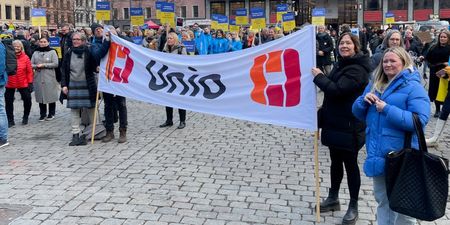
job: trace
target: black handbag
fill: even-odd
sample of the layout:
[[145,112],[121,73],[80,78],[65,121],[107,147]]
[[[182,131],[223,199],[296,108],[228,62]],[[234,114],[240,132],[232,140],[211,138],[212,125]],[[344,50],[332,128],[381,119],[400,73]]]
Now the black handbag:
[[414,126],[418,137],[419,145],[419,150],[411,148],[412,132],[407,132],[405,138],[404,147],[401,151],[389,153],[386,158],[385,176],[386,182],[386,189],[390,207],[393,211],[422,220],[428,221],[432,221],[444,216],[445,212],[448,195],[448,187],[449,163],[448,159],[429,153],[428,153],[422,126],[417,115],[413,113]]

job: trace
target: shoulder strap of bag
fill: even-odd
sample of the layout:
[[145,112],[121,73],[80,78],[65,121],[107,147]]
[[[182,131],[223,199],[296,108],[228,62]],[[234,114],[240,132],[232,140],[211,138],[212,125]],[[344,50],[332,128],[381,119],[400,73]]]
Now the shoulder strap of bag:
[[418,138],[419,146],[419,150],[423,152],[428,152],[426,143],[424,134],[422,125],[418,116],[416,113],[413,113],[413,119],[416,133]]

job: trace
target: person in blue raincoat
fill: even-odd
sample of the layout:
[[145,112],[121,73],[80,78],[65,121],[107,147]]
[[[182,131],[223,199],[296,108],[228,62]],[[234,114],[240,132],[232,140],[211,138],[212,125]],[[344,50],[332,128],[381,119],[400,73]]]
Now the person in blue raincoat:
[[215,37],[212,41],[212,54],[224,53],[229,51],[229,41],[225,37],[223,30],[219,29],[216,32],[216,39]]
[[[364,163],[364,171],[367,176],[373,178],[374,189],[373,192],[378,205],[377,210],[377,217],[378,225],[394,225],[398,224],[407,225],[415,224],[415,219],[395,212],[390,209],[386,192],[385,175],[385,158],[388,153],[392,151],[400,151],[404,145],[405,132],[414,132],[413,113],[417,114],[424,128],[427,123],[430,115],[430,101],[426,91],[421,84],[420,75],[417,69],[413,67],[414,63],[408,53],[401,47],[395,47],[385,50],[384,55],[380,63],[374,72],[374,78],[366,88],[364,92],[354,103],[352,107],[353,114],[360,120],[366,122],[366,143],[367,157]],[[417,135],[413,135],[412,147],[418,149]]]
[[230,44],[230,51],[235,51],[242,50],[242,43],[236,32],[232,32],[230,33],[231,37],[229,40]]
[[208,38],[209,32],[207,35],[204,30],[200,29],[200,28],[197,23],[194,23],[192,30],[194,34],[194,38],[196,50],[196,54],[201,55],[205,55],[209,53],[209,50],[210,42]]

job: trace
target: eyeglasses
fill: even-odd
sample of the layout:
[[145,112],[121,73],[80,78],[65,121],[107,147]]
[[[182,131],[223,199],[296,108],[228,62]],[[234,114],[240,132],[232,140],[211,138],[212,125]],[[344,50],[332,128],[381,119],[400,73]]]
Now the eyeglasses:
[[83,39],[78,38],[74,38],[71,40],[75,41],[79,41]]

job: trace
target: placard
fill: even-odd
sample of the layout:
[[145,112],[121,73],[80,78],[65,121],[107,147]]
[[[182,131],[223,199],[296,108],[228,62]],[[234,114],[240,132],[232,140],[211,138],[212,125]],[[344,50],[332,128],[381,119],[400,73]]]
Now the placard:
[[96,19],[99,20],[103,20],[103,21],[107,20],[109,21],[111,17],[110,18],[111,12],[110,2],[98,2],[97,0],[96,5]]
[[47,26],[46,15],[46,9],[40,8],[33,8],[32,11],[32,19],[31,17],[32,22],[32,26]]

